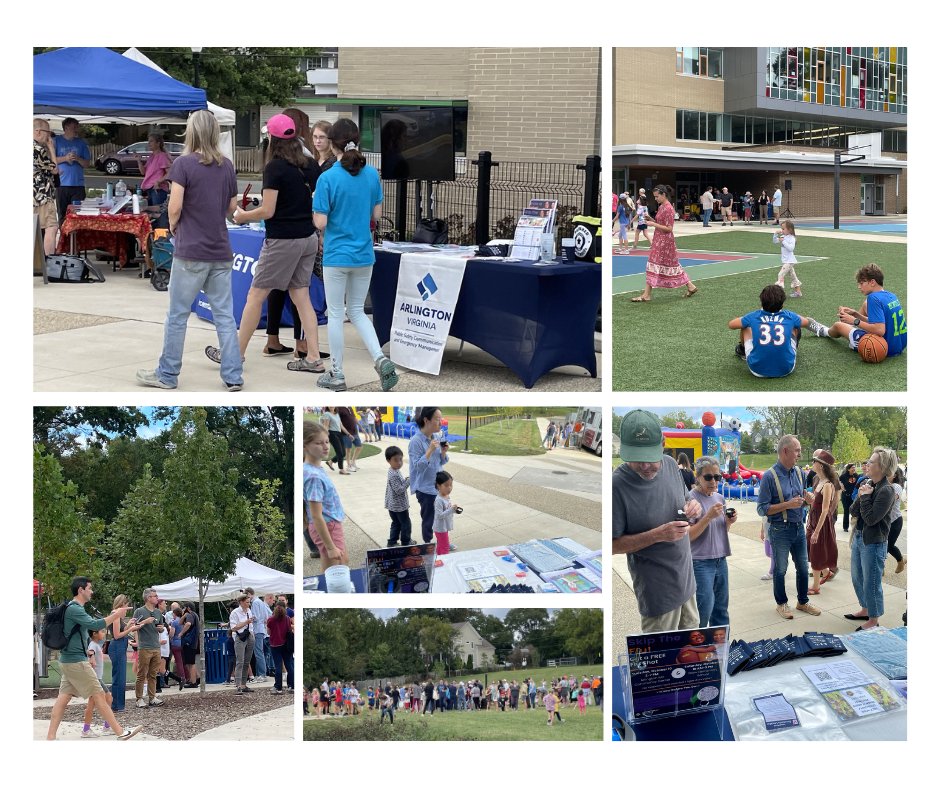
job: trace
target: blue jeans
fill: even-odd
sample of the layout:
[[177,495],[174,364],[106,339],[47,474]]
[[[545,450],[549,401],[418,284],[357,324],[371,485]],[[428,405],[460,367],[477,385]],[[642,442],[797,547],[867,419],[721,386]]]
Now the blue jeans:
[[287,684],[289,688],[293,688],[294,684],[294,659],[293,654],[288,652],[286,646],[272,646],[271,649],[274,666],[275,689],[282,690],[282,669],[286,664],[287,674]]
[[364,303],[369,290],[372,273],[372,265],[357,267],[337,267],[323,266],[323,276],[328,315],[328,334],[333,371],[337,373],[343,373],[344,328],[344,307],[351,323],[358,333],[369,354],[374,362],[383,356],[373,324],[364,312]]
[[168,191],[154,187],[148,190],[147,198],[149,206],[158,206],[163,204],[168,199]]
[[266,665],[264,644],[265,636],[260,633],[255,633],[254,638],[253,652],[255,659],[255,678],[261,678],[267,675],[267,669]]
[[712,214],[712,209],[703,209],[703,226],[705,227],[709,226],[709,222]]
[[264,656],[268,672],[270,673],[273,663],[273,655],[272,648],[270,645],[270,638],[265,635],[263,645]]
[[233,311],[231,280],[231,263],[189,261],[174,257],[169,286],[170,303],[166,319],[163,351],[156,370],[157,375],[163,382],[176,386],[181,368],[185,336],[192,304],[200,289],[205,292],[211,308],[221,351],[221,376],[224,383],[243,384],[242,363]]
[[112,640],[108,649],[108,654],[112,667],[112,681],[111,688],[112,700],[111,705],[112,711],[123,711],[125,707],[126,673],[127,665],[127,648],[128,642],[127,637]]
[[860,527],[852,541],[851,550],[851,577],[856,596],[861,607],[866,609],[870,618],[878,618],[884,614],[884,603],[882,585],[882,578],[887,552],[887,542],[878,542],[865,546]]
[[774,565],[773,574],[773,587],[775,600],[778,605],[786,604],[788,600],[785,588],[785,579],[788,566],[788,558],[792,556],[796,571],[796,583],[798,604],[806,604],[808,600],[808,558],[805,531],[803,524],[777,524],[771,523],[768,530],[773,554]]
[[728,569],[726,557],[712,559],[694,559],[692,563],[696,584],[696,601],[699,613],[699,627],[727,625],[730,623],[728,610],[729,596]]

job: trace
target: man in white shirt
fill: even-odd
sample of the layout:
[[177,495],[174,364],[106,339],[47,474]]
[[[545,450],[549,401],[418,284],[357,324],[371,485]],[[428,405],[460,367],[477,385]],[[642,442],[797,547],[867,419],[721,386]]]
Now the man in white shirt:
[[712,214],[714,203],[714,198],[712,192],[712,188],[708,187],[703,192],[699,199],[699,201],[702,207],[703,223],[703,227],[709,227],[709,222]]
[[782,205],[782,193],[778,184],[774,188],[775,190],[772,199],[773,212],[775,221],[773,223],[779,225],[780,215]]
[[267,677],[267,667],[264,652],[264,641],[267,636],[267,620],[272,615],[272,611],[260,597],[256,596],[253,588],[246,588],[244,592],[250,597],[250,611],[253,618],[252,631],[254,638],[253,650],[255,659],[254,682],[264,682]]

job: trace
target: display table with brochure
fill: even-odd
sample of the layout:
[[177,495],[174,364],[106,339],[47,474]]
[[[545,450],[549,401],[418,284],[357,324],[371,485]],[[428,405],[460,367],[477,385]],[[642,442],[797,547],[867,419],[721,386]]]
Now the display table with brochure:
[[[399,281],[403,258],[408,256],[410,265],[420,264],[419,255],[377,249],[370,291],[373,311],[372,317],[380,345],[390,341],[396,312],[403,312],[396,293],[408,291],[419,305],[444,297],[452,299],[453,309],[422,310],[422,314],[409,312],[413,331],[431,333],[442,330],[442,312],[448,312],[447,335],[466,341],[491,354],[518,375],[528,389],[543,375],[559,366],[574,365],[585,368],[593,378],[597,376],[594,336],[595,322],[601,295],[601,266],[594,263],[568,263],[548,264],[535,260],[513,262],[495,257],[465,259],[458,294],[443,292],[432,274],[430,282],[423,273],[412,282]],[[429,251],[419,254],[429,265],[454,266],[454,257]]]
[[[259,258],[265,237],[264,232],[247,227],[229,227],[228,232],[233,255],[232,293],[233,299],[233,309],[236,325],[240,325],[241,317],[254,276],[255,267]],[[318,326],[327,324],[325,293],[323,283],[318,277],[312,276],[310,286],[310,300],[317,314]],[[212,311],[204,292],[200,291],[192,306],[192,311],[202,319],[213,322]],[[280,326],[293,327],[293,320],[289,296],[285,301]],[[267,302],[262,305],[262,316],[258,328],[267,328]]]

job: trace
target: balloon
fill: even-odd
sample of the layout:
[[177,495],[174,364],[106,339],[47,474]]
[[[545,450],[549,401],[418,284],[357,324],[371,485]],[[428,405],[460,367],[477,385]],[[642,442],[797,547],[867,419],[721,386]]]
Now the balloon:
[[676,429],[684,429],[685,427],[684,422],[677,422],[675,426]]

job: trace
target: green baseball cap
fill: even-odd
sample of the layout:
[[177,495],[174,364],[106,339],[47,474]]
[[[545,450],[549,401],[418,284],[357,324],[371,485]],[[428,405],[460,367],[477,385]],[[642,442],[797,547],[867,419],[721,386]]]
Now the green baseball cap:
[[637,409],[629,412],[623,417],[620,430],[620,458],[626,462],[660,462],[663,456],[662,430],[659,418],[654,414],[647,411]]

